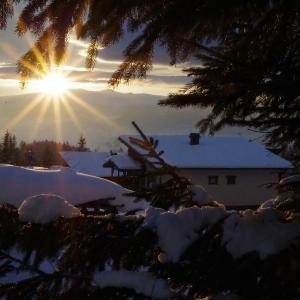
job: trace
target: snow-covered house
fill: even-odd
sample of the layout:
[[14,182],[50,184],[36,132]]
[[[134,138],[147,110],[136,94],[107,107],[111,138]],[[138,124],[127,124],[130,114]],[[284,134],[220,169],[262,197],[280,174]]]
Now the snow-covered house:
[[[223,137],[201,136],[197,134],[190,135],[158,135],[152,137],[159,141],[157,149],[159,151],[163,150],[162,158],[169,164],[177,167],[179,174],[183,175],[191,180],[192,184],[200,184],[209,192],[213,199],[222,202],[228,206],[238,207],[243,206],[255,206],[260,204],[266,200],[275,196],[277,192],[275,187],[271,185],[277,183],[281,177],[294,167],[290,162],[269,151],[263,146],[241,137]],[[118,138],[128,149],[127,154],[112,156],[108,158],[104,166],[119,170],[125,173],[130,174],[134,172],[143,172],[144,164],[139,163],[139,157],[145,158],[145,150],[140,147],[135,138],[127,135],[123,135]],[[153,161],[149,160],[149,166],[153,165]]]
[[60,152],[60,154],[63,159],[70,168],[77,172],[83,173],[99,177],[109,178],[112,177],[111,171],[108,169],[103,167],[104,162],[111,156],[111,152],[82,152],[70,151],[68,152]]

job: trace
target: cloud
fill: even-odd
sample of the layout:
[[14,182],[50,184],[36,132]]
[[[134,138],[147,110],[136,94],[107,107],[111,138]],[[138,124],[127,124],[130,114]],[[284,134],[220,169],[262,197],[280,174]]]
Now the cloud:
[[[53,65],[52,70],[60,72],[72,80],[74,88],[81,88],[86,90],[99,91],[109,88],[107,83],[111,76],[122,62],[122,51],[125,46],[126,40],[113,47],[103,48],[99,47],[99,53],[96,62],[95,68],[91,71],[85,68],[85,61],[89,44],[87,41],[77,40],[71,38],[69,42],[70,46],[69,56],[65,64],[58,67]],[[188,63],[170,66],[162,54],[162,59],[154,61],[153,67],[146,79],[142,80],[141,79],[132,81],[128,84],[120,84],[115,90],[119,92],[146,93],[164,96],[181,88],[188,82],[188,79],[182,71],[183,68],[189,67]],[[0,64],[0,94],[6,93],[3,89],[15,87],[17,95],[19,92],[19,76],[16,71],[16,66],[14,62],[7,62],[1,59]],[[28,92],[31,92],[30,88],[26,88]]]
[[[188,81],[187,76],[183,73],[183,69],[191,66],[187,63],[183,63],[175,66],[171,66],[167,63],[159,62],[155,61],[152,69],[149,73],[146,80],[137,80],[133,81],[128,85],[121,84],[117,89],[117,91],[130,91],[135,93],[139,91],[139,92],[143,93],[147,92],[162,95],[167,95],[169,92],[173,92],[177,89],[179,89],[185,85]],[[96,66],[93,71],[87,74],[84,70],[74,70],[74,75],[83,78],[80,79],[81,83],[88,82],[94,87],[98,83],[102,84],[107,81],[122,62],[122,57],[119,51],[110,46],[108,52],[108,48],[103,48],[99,49],[98,57],[96,59]],[[80,56],[85,60],[87,56],[88,42],[80,42],[80,43],[72,41],[73,44],[78,48],[77,53]],[[81,75],[78,71],[82,71]]]
[[7,62],[0,62],[0,69],[10,67],[12,67],[12,64]]
[[15,70],[16,69],[16,65],[9,62],[0,62],[0,72],[10,72]]
[[0,62],[0,79],[7,80],[16,80],[18,79],[18,75],[16,69],[16,65],[15,65],[11,63],[6,63]]

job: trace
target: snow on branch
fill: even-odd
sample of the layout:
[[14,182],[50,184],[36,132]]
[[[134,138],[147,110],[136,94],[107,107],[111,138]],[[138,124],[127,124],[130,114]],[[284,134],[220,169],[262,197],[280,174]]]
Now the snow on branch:
[[184,252],[193,242],[199,238],[199,234],[202,230],[215,224],[224,218],[227,214],[224,208],[214,207],[205,207],[201,208],[195,207],[190,208],[185,208],[180,210],[175,213],[168,212],[161,209],[151,208],[147,210],[144,222],[144,226],[152,229],[157,233],[159,240],[159,246],[164,253],[161,253],[158,258],[162,263],[167,262],[177,263]]
[[31,222],[41,224],[46,224],[54,221],[60,217],[68,218],[72,218],[80,216],[81,214],[80,210],[71,204],[61,197],[57,195],[49,194],[43,194],[34,196],[24,200],[18,210],[20,222]]
[[103,288],[108,287],[127,288],[135,290],[136,293],[144,295],[153,299],[170,299],[172,294],[166,280],[162,279],[158,279],[154,277],[151,273],[145,272],[139,272],[127,271],[121,270],[123,271],[107,271],[99,272],[94,275],[93,282],[97,287]]
[[264,259],[271,255],[276,254],[285,249],[298,237],[300,236],[300,220],[296,220],[288,222],[284,220],[282,213],[272,208],[268,208],[266,209],[262,209],[257,212],[249,210],[239,213],[234,213],[225,220],[223,228],[223,237],[222,242],[226,247],[227,251],[231,253],[234,258],[238,258],[248,253],[255,252],[259,253],[260,258]]

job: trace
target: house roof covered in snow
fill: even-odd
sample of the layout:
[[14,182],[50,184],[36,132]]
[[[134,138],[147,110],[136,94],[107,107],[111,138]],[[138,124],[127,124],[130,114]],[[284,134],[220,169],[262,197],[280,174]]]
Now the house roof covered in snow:
[[[278,169],[294,168],[290,162],[267,150],[263,145],[252,142],[244,138],[240,137],[201,136],[199,144],[195,145],[191,145],[189,135],[154,135],[153,138],[159,141],[157,149],[159,151],[163,150],[162,158],[168,163],[179,168],[240,168]],[[138,145],[131,136],[123,135],[119,137],[121,142],[139,154],[146,154],[145,150]],[[133,138],[139,138],[138,136],[134,136]]]
[[103,165],[107,158],[112,155],[108,152],[75,152],[69,152],[60,152],[60,154],[65,161],[69,167],[78,172],[85,173],[91,175],[102,177],[110,177],[112,172],[108,169],[103,167]]
[[119,170],[137,170],[141,169],[141,166],[139,162],[133,159],[126,153],[120,153],[112,155],[111,156],[107,158],[103,166],[106,167],[110,167],[112,166],[118,169]]

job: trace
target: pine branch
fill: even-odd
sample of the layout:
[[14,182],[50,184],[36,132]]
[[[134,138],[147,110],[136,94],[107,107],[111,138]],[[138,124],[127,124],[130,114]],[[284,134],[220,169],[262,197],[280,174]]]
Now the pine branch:
[[[18,258],[14,257],[9,254],[4,252],[5,251],[0,250],[0,257],[2,257],[12,262],[15,262],[19,264],[19,266],[23,266],[21,267],[25,269],[25,270],[29,270],[31,272],[36,273],[41,276],[47,276],[50,275],[46,273],[35,267],[31,265],[26,263],[24,265],[24,261]],[[15,270],[18,270],[19,268],[14,266]]]

